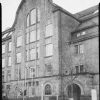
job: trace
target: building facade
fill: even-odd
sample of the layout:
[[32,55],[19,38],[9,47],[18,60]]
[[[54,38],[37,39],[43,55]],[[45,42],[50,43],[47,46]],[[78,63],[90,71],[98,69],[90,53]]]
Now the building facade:
[[81,100],[85,99],[90,100],[91,98],[91,89],[95,89],[97,93],[97,99],[99,100],[99,47],[99,43],[98,36],[99,38],[98,25],[98,6],[95,6],[81,12],[74,14],[72,14],[55,4],[54,4],[52,0],[22,0],[17,10],[15,20],[11,28],[5,30],[2,34],[2,90],[3,96],[7,96],[11,100],[18,99],[27,100],[31,99],[40,100],[66,100],[70,98],[74,98],[74,100]]

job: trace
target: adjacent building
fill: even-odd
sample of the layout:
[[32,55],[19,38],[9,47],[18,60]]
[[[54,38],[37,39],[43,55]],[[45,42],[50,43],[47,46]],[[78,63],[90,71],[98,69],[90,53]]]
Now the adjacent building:
[[67,100],[70,98],[74,98],[74,100],[81,100],[85,99],[87,100],[91,100],[91,89],[95,89],[97,93],[97,99],[99,100],[99,47],[98,14],[98,5],[85,10],[75,14],[72,14],[59,6],[54,4],[52,0],[22,0],[17,10],[15,20],[12,27],[2,32],[2,94],[13,100],[15,99],[21,99],[26,100],[28,97],[28,100],[32,99],[35,100]]

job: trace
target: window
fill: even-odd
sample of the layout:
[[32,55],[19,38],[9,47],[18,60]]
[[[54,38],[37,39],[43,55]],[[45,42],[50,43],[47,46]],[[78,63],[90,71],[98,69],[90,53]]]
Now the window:
[[29,52],[30,51],[26,50],[26,61],[30,60],[29,59]]
[[29,13],[27,16],[27,28],[29,25]]
[[36,59],[36,50],[35,49],[31,49],[30,52],[30,60],[32,60]]
[[48,37],[53,35],[53,28],[52,24],[50,24],[46,26],[46,32],[45,37]]
[[51,91],[51,87],[48,83],[45,87],[45,95],[51,95],[52,89]]
[[82,44],[78,44],[80,45],[75,45],[75,53],[78,54],[83,54],[84,52],[84,45]]
[[84,71],[84,65],[78,65],[80,66],[75,66],[76,70],[76,73],[83,73]]
[[80,53],[84,53],[84,48],[83,44],[80,44],[79,47],[80,51],[79,49]]
[[39,59],[40,55],[39,47],[37,47],[36,54],[36,59]]
[[29,33],[26,33],[26,44],[30,43],[29,42]]
[[22,36],[18,36],[20,37],[17,37],[17,47],[21,46],[22,44]]
[[38,13],[37,17],[38,15],[38,23],[40,20],[40,9],[38,7],[37,15]]
[[36,77],[35,76],[35,69],[34,68],[30,68],[30,78]]
[[4,71],[2,71],[2,82],[4,82]]
[[82,65],[80,65],[80,73],[84,72],[84,66]]
[[53,44],[47,44],[46,47],[46,56],[52,56],[53,54]]
[[86,32],[84,31],[80,33],[77,33],[77,37],[79,37],[86,34]]
[[52,70],[52,66],[50,62],[49,64],[45,64],[45,66],[47,70],[47,72],[51,72]]
[[31,18],[31,25],[36,23],[36,9],[31,10],[31,14],[30,12],[31,16],[30,15]]
[[78,45],[75,45],[75,53],[78,54]]
[[79,66],[75,66],[76,68],[76,73],[79,73]]
[[15,77],[15,79],[18,79],[18,69],[15,69],[14,73]]
[[11,79],[11,70],[8,70],[7,73],[7,81],[10,81]]
[[12,42],[9,42],[8,47],[9,47],[9,51],[11,51],[12,47]]
[[30,33],[30,42],[32,42],[36,41],[36,30],[32,31]]
[[8,66],[11,66],[11,57],[8,57]]
[[2,68],[6,67],[5,66],[5,59],[3,57],[2,62]]
[[17,63],[21,63],[21,53],[17,53],[16,55],[17,59],[16,57],[17,60]]
[[5,45],[3,43],[2,48],[2,53],[5,53]]
[[40,38],[40,29],[37,29],[37,40],[41,39]]
[[77,36],[78,37],[82,34],[78,33]]

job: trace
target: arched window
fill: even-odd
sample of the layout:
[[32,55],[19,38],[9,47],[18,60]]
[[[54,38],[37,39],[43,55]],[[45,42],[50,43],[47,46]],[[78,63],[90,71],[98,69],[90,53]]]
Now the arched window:
[[27,16],[27,28],[29,25],[29,13]]
[[51,95],[51,90],[52,92],[51,87],[48,83],[45,87],[45,95]]

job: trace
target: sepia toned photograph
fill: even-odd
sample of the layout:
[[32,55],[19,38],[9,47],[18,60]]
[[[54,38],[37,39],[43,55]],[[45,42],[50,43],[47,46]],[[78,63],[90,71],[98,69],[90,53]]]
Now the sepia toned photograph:
[[100,0],[1,0],[2,12],[2,100],[100,100],[99,95],[99,6]]

